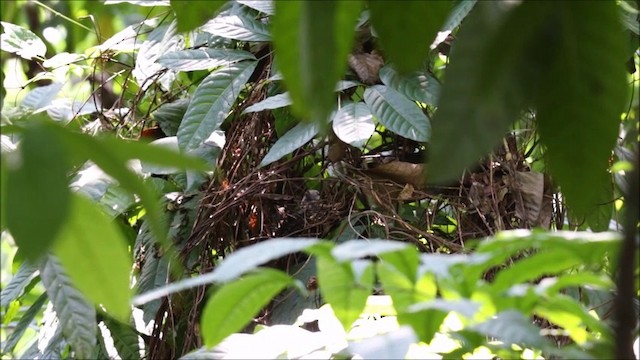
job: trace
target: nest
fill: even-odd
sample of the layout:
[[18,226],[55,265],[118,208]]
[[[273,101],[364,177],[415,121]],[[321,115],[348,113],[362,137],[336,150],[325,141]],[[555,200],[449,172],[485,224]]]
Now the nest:
[[[394,134],[383,134],[392,150],[390,155],[363,154],[329,135],[329,140],[313,141],[297,150],[289,157],[264,167],[258,166],[276,139],[275,120],[270,111],[242,114],[243,109],[266,98],[267,93],[262,80],[267,79],[269,70],[267,65],[226,129],[228,137],[218,162],[217,172],[204,190],[191,235],[180,251],[188,269],[194,273],[211,272],[219,258],[239,248],[274,237],[363,238],[383,238],[410,242],[425,252],[453,253],[466,251],[465,241],[491,235],[501,230],[539,226],[548,228],[563,221],[563,211],[548,178],[530,170],[521,147],[529,140],[510,135],[505,139],[504,144],[456,183],[440,187],[427,186],[423,180],[425,171],[421,161],[415,164],[415,152],[422,147]],[[205,286],[164,301],[157,316],[150,352],[152,358],[175,358],[176,347],[164,343],[160,334],[172,334],[180,325],[178,319],[185,319],[187,331],[181,345],[182,354],[200,346],[199,318],[206,291]],[[304,260],[301,256],[295,255],[287,259],[270,265],[286,269]],[[311,168],[321,163],[323,171],[315,177],[307,175]],[[186,259],[196,256],[195,266],[189,267]],[[343,150],[338,158],[332,152],[332,146]]]

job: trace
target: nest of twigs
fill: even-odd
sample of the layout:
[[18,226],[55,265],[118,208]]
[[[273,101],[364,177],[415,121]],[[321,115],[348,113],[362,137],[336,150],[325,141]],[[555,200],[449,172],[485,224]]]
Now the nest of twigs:
[[[266,66],[225,131],[229,137],[219,159],[216,173],[204,191],[190,238],[181,250],[183,260],[197,252],[198,266],[191,270],[195,273],[210,272],[220,257],[234,250],[266,239],[278,237],[314,237],[335,239],[346,236],[371,238],[376,237],[411,242],[424,251],[453,253],[465,251],[465,241],[489,236],[501,230],[539,226],[550,228],[555,222],[562,222],[562,209],[551,205],[555,194],[549,180],[540,173],[532,172],[524,160],[523,141],[515,135],[508,136],[501,147],[458,181],[447,186],[431,187],[424,184],[425,172],[421,157],[416,161],[416,151],[424,151],[420,144],[414,144],[394,134],[384,134],[383,138],[390,141],[382,146],[393,151],[372,151],[365,155],[330,136],[325,140],[311,142],[284,159],[264,167],[257,166],[276,140],[275,120],[270,111],[242,114],[243,109],[266,98],[267,93],[262,81],[268,78],[270,67]],[[165,300],[156,319],[156,334],[173,334],[177,321],[166,321],[164,312],[183,317],[188,329],[182,344],[182,354],[201,345],[198,326],[201,307],[207,288],[201,287],[178,299]],[[164,344],[165,339],[150,345],[152,357],[175,358],[175,347]],[[313,165],[320,162],[325,173],[313,178],[305,175]],[[346,149],[346,154],[336,159],[329,154],[336,144]],[[295,256],[272,266],[287,267],[304,259]],[[189,303],[182,308],[174,303]]]

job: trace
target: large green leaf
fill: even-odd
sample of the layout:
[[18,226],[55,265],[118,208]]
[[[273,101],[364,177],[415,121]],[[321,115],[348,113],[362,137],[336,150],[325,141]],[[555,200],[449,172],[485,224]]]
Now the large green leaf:
[[122,321],[126,321],[130,313],[130,298],[129,275],[132,266],[125,238],[108,216],[97,208],[95,204],[83,196],[74,194],[70,217],[63,228],[57,240],[54,248],[57,256],[65,268],[66,272],[77,287],[86,297],[97,305],[102,304],[112,316]]
[[493,318],[480,324],[472,326],[471,329],[484,335],[492,337],[504,342],[505,345],[516,344],[533,346],[537,348],[544,348],[549,346],[546,339],[539,335],[539,329],[519,312],[515,311],[506,311],[498,314]]
[[209,69],[228,64],[244,60],[256,60],[255,56],[249,52],[243,50],[231,49],[223,49],[201,48],[199,49],[192,49],[170,52],[160,56],[156,61],[169,69],[177,71],[192,71]]
[[27,329],[32,325],[34,320],[48,299],[47,294],[43,292],[31,305],[23,314],[18,322],[12,330],[9,336],[3,341],[2,348],[2,354],[6,354],[12,352],[17,344],[24,334]]
[[431,127],[429,118],[419,109],[417,105],[395,90],[383,85],[374,85],[366,89],[364,93],[364,100],[378,120],[382,124],[390,130],[401,136],[418,141],[429,141],[431,133]]
[[293,239],[285,238],[279,238],[260,242],[254,245],[240,249],[232,253],[212,272],[179,281],[141,295],[134,300],[134,304],[142,304],[166,296],[170,294],[197,286],[218,282],[227,282],[235,279],[249,271],[255,270],[259,266],[269,261],[274,260],[289,254],[305,250],[318,243],[321,240],[314,238],[297,238]]
[[262,42],[271,40],[271,36],[269,32],[267,24],[259,20],[253,18],[247,14],[235,14],[233,15],[221,15],[211,20],[202,26],[202,30],[217,36],[237,40]]
[[226,0],[190,0],[187,5],[184,1],[176,0],[171,0],[170,4],[176,15],[178,27],[176,28],[181,32],[187,32],[195,29],[211,18],[219,11],[220,7],[226,3]]
[[545,62],[549,64],[542,79],[536,100],[538,110],[537,115],[541,141],[546,145],[547,162],[554,178],[560,186],[570,206],[578,213],[584,213],[599,200],[601,191],[609,180],[603,174],[608,167],[608,162],[619,132],[620,115],[624,110],[627,97],[627,85],[624,63],[627,59],[625,49],[626,39],[621,28],[618,8],[614,2],[595,2],[586,6],[578,6],[572,2],[555,3],[525,3],[523,7],[544,7],[549,19],[547,25],[553,29],[554,41],[544,47],[547,54]]
[[265,166],[278,160],[304,145],[316,136],[320,132],[320,127],[317,123],[301,122],[278,139],[265,156],[260,163],[259,166]]
[[256,65],[256,61],[243,61],[213,72],[202,81],[194,93],[177,133],[180,148],[185,151],[195,150],[219,127],[226,118],[241,90],[253,72]]
[[460,0],[450,12],[447,19],[442,27],[441,31],[451,31],[458,27],[473,8],[476,3],[476,0]]
[[505,134],[525,104],[534,84],[535,76],[540,65],[536,61],[536,55],[541,59],[541,40],[533,36],[541,29],[539,12],[525,12],[520,5],[489,2],[480,2],[474,8],[460,28],[455,45],[452,50],[438,109],[433,122],[433,138],[431,145],[429,180],[435,182],[450,180],[459,176],[465,168],[473,166],[479,159],[489,153]]
[[60,322],[64,336],[75,352],[76,358],[89,358],[96,344],[97,333],[96,316],[95,309],[73,285],[71,281],[56,258],[52,255],[48,255],[41,265],[40,271],[43,284],[52,303],[57,316]]
[[[58,126],[51,126],[50,130],[55,131],[63,138],[65,143],[73,154],[80,154],[89,158],[105,172],[117,180],[122,187],[139,196],[141,202],[145,207],[147,219],[151,223],[151,228],[160,243],[167,249],[171,248],[167,235],[168,231],[166,227],[165,216],[158,201],[158,197],[153,188],[149,187],[133,172],[128,168],[127,163],[128,157],[121,157],[122,150],[110,148],[107,142],[99,140],[90,136],[82,134],[74,133]],[[142,153],[138,152],[138,156]]]
[[369,270],[365,270],[363,275],[360,279],[356,278],[353,267],[351,263],[339,263],[330,256],[323,255],[317,257],[316,263],[318,274],[318,280],[322,293],[323,299],[330,304],[337,318],[346,330],[350,329],[353,323],[361,314],[365,306],[373,285],[373,275],[371,271],[371,265],[368,266]]
[[0,36],[0,50],[5,51],[10,53],[14,53],[23,58],[29,60],[35,57],[44,57],[47,50],[45,43],[36,35],[31,31],[23,27],[19,26],[4,21],[0,23],[2,24],[4,31]]
[[274,3],[272,0],[235,0],[239,3],[259,11],[272,16],[275,12]]
[[37,275],[38,266],[28,261],[23,261],[17,271],[12,277],[8,284],[4,287],[0,293],[0,308],[4,308],[19,297],[27,286]]
[[361,7],[360,1],[281,1],[275,3],[276,13],[272,21],[272,28],[275,50],[278,56],[278,66],[284,77],[285,83],[293,100],[293,110],[299,117],[323,125],[327,123],[327,117],[332,109],[334,100],[333,90],[336,83],[342,76],[346,66],[347,55],[351,48],[354,30]]
[[46,252],[53,243],[59,231],[69,212],[70,194],[68,187],[67,174],[68,169],[66,149],[60,139],[48,131],[48,127],[42,123],[26,128],[18,151],[11,154],[5,158],[7,170],[5,208],[8,212],[5,216],[6,224],[21,252],[30,260],[34,260]]
[[446,18],[451,7],[451,3],[447,1],[403,1],[401,7],[396,1],[386,0],[372,0],[368,2],[370,11],[371,22],[379,38],[385,54],[401,73],[408,73],[419,69],[425,60],[429,51],[429,46],[435,39]]
[[332,123],[333,130],[337,137],[342,141],[356,147],[362,147],[369,139],[375,130],[375,124],[370,109],[363,103],[349,103],[340,108],[334,115]]
[[[336,261],[341,262],[363,258],[369,256],[376,256],[392,252],[396,252],[407,248],[407,244],[401,242],[377,239],[368,239],[366,240],[350,240],[342,243],[334,247],[331,251],[332,256]],[[417,264],[417,255],[416,257],[416,266]]]
[[292,282],[291,278],[283,272],[275,269],[261,269],[255,273],[223,286],[210,298],[204,308],[201,322],[202,336],[206,345],[212,348],[229,335],[240,330],[276,295]]
[[135,360],[140,358],[139,343],[139,338],[135,330],[129,325],[111,319],[107,317],[102,318],[111,334],[115,348],[122,359],[128,359]]
[[256,112],[264,110],[269,110],[283,107],[291,105],[292,101],[290,97],[288,92],[272,96],[271,96],[246,108],[242,113],[247,113]]
[[157,121],[164,134],[168,136],[176,136],[180,124],[188,107],[190,100],[188,99],[181,99],[174,102],[164,104],[152,113],[153,118]]
[[404,95],[409,99],[431,105],[436,105],[440,92],[440,84],[437,79],[425,72],[416,72],[405,75],[398,74],[389,64],[380,69],[380,78],[383,84],[395,90]]

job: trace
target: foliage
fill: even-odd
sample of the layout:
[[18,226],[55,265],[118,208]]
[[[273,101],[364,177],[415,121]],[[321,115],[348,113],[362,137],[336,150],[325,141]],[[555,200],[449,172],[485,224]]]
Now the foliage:
[[[616,286],[631,286],[637,314],[637,263],[618,267],[621,238],[620,217],[631,216],[624,228],[627,244],[637,242],[638,221],[627,208],[639,192],[628,181],[637,164],[638,116],[638,8],[631,2],[539,2],[411,1],[401,8],[389,1],[191,1],[108,1],[2,2],[2,144],[1,183],[3,357],[217,358],[222,356],[321,357],[509,357],[548,356],[589,358],[612,357],[615,337],[638,330],[613,328],[609,318]],[[625,344],[615,354],[630,354]]]

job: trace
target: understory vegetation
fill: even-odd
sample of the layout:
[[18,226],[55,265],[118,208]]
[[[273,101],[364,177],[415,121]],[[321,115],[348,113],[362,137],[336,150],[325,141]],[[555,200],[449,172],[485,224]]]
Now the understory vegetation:
[[395,1],[369,0],[333,1],[179,1],[169,0],[43,1],[2,1],[1,234],[2,259],[0,297],[2,358],[212,359],[217,358],[529,358],[638,358],[639,314],[638,218],[639,12],[636,1],[551,2]]

